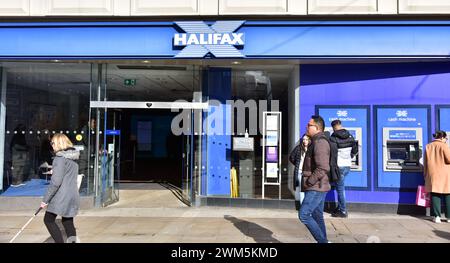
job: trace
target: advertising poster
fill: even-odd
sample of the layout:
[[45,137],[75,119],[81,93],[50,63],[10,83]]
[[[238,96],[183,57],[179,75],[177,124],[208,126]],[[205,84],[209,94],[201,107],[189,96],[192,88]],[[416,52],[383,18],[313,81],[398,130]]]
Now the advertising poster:
[[266,166],[266,177],[269,178],[278,178],[278,164],[276,163],[267,163]]
[[267,131],[266,134],[266,146],[278,146],[278,132],[276,131]]
[[278,147],[266,147],[266,162],[278,162]]

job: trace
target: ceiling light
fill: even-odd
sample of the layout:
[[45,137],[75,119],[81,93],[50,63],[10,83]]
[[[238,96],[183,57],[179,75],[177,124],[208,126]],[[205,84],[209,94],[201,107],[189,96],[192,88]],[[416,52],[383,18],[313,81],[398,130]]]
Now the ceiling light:
[[150,61],[148,60],[145,60],[141,62],[145,63],[150,63]]
[[235,65],[239,65],[242,63],[238,61],[233,61],[232,64]]

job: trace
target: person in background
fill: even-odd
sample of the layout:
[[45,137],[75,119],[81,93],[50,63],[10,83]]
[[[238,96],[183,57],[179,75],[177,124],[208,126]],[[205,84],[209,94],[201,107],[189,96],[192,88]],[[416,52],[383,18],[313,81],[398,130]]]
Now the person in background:
[[446,219],[448,223],[450,219],[450,148],[446,143],[448,139],[447,134],[443,131],[437,131],[433,135],[434,139],[432,142],[426,145],[424,164],[424,170],[425,188],[428,193],[431,193],[431,202],[432,208],[431,213],[434,218],[433,219],[435,223],[441,223],[441,198],[444,198],[446,207]]
[[336,217],[347,218],[348,214],[346,206],[345,193],[345,179],[350,171],[352,163],[352,159],[358,152],[358,147],[356,142],[353,136],[345,129],[344,129],[340,120],[335,120],[330,123],[333,129],[333,133],[330,137],[330,143],[337,145],[337,164],[339,168],[340,174],[338,181],[336,183],[336,188],[338,195],[338,205],[336,209],[332,214],[332,217]]
[[55,221],[58,214],[62,217],[62,223],[69,240],[76,240],[76,230],[73,221],[78,212],[80,199],[77,184],[77,180],[79,168],[77,162],[79,158],[79,151],[73,148],[73,144],[65,134],[55,134],[51,140],[51,145],[56,155],[52,164],[52,175],[50,184],[41,204],[41,208],[47,208],[44,218],[44,222],[51,236],[56,243],[64,243],[63,236],[58,226]]
[[313,115],[307,125],[307,134],[311,139],[311,144],[306,152],[302,170],[302,178],[301,185],[302,191],[306,193],[299,211],[299,219],[308,229],[314,238],[319,243],[328,243],[325,224],[323,216],[323,212],[325,199],[327,193],[331,188],[329,181],[328,174],[330,170],[330,146],[328,139],[324,133],[324,121],[322,117],[317,115]]
[[49,166],[52,162],[53,156],[53,150],[50,143],[51,143],[51,135],[49,130],[44,130],[40,136],[40,142],[41,140],[40,149],[40,164],[44,163],[45,161]]
[[[294,189],[300,188],[300,184],[302,176],[302,170],[304,161],[306,154],[308,148],[311,143],[311,139],[308,135],[304,134],[301,139],[297,146],[295,147],[289,156],[289,159],[291,163],[295,166],[294,171],[294,181],[293,179],[294,185]],[[299,198],[299,204],[300,206],[303,198],[301,195]]]
[[30,161],[29,156],[29,152],[30,148],[26,141],[25,134],[26,128],[23,124],[19,124],[14,130],[14,134],[12,138],[10,143],[10,147],[12,162],[12,168],[11,166],[12,174],[12,182],[11,187],[18,187],[24,185],[28,175],[29,169],[29,163]]

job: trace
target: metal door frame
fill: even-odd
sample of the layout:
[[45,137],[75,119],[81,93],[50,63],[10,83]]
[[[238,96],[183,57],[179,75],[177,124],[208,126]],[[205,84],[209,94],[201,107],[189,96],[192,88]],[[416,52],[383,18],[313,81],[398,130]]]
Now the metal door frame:
[[152,101],[90,101],[90,108],[115,108],[138,109],[193,109],[191,110],[198,109],[208,109],[208,102],[174,102]]
[[[104,109],[106,113],[107,109],[146,109],[150,110],[155,109],[164,109],[169,110],[173,109],[182,110],[191,110],[191,127],[194,127],[195,120],[194,119],[194,110],[201,110],[208,109],[208,102],[183,102],[145,101],[103,101],[99,100],[95,101],[91,100],[90,103],[90,111],[96,109],[98,120],[100,114],[99,109]],[[190,160],[191,179],[190,186],[190,192],[191,204],[194,200],[195,196],[193,186],[194,188],[193,175],[193,167],[195,166],[194,153],[195,142],[194,137],[196,135],[191,129],[190,148]],[[96,128],[97,144],[99,143],[99,129],[100,125],[97,124]],[[98,173],[95,169],[95,182],[97,182],[93,184],[98,184]],[[96,157],[96,166],[94,167],[98,167],[98,162]],[[96,185],[94,189],[98,189],[98,185]],[[97,145],[98,150],[99,145]]]

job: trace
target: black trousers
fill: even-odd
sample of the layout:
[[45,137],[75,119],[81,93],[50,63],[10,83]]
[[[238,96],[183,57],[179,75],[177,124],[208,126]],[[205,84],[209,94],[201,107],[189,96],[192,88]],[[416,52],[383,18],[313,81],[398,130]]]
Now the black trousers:
[[[53,213],[51,213],[47,211],[45,214],[44,218],[44,222],[52,238],[54,239],[55,243],[65,243],[61,232],[57,224],[56,223],[56,219],[57,215]],[[70,218],[62,217],[62,223],[66,233],[67,237],[74,237],[76,236],[76,232],[73,221],[73,218]]]

